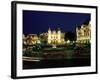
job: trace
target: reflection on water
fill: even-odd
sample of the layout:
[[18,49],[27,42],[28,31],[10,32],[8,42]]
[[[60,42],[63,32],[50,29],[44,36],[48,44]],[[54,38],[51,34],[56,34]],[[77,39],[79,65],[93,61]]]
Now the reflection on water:
[[72,67],[85,66],[90,66],[91,63],[89,62],[91,62],[89,57],[87,58],[80,58],[82,57],[78,58],[74,58],[68,57],[68,59],[52,59],[37,61],[23,61],[23,69],[30,69],[43,68],[51,68],[64,67]]
[[78,59],[74,60],[76,59],[72,59],[70,60],[50,60],[37,62],[25,61],[23,62],[24,66],[23,64],[23,69],[30,69],[43,68],[49,68],[62,67],[69,67],[82,66],[90,66],[90,59]]

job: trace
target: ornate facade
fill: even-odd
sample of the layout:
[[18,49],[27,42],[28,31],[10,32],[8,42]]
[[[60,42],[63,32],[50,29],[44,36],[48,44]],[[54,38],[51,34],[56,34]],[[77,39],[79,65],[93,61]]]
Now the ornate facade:
[[27,45],[31,45],[35,44],[39,42],[39,39],[37,35],[35,34],[30,34],[26,35],[23,35],[23,44]]
[[26,45],[33,45],[40,42],[41,44],[43,41],[46,42],[48,44],[64,44],[65,42],[64,38],[65,34],[64,32],[63,34],[59,28],[57,31],[53,30],[53,32],[49,27],[48,32],[39,34],[39,36],[36,35],[38,34],[32,34],[24,35],[23,33],[23,44]]
[[62,30],[58,29],[56,32],[55,30],[51,31],[50,27],[48,30],[48,39],[47,37],[48,42],[47,40],[48,44],[62,44],[66,41],[64,41],[64,36],[65,34],[60,31]]
[[79,43],[90,43],[91,37],[91,26],[90,22],[87,24],[83,24],[80,26],[76,28],[76,42]]

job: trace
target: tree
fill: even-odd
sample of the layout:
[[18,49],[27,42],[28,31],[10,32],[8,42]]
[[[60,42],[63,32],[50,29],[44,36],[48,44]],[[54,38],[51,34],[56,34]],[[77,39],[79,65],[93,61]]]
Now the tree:
[[70,40],[71,41],[75,40],[75,33],[71,32],[67,32],[66,34],[65,32],[65,41]]

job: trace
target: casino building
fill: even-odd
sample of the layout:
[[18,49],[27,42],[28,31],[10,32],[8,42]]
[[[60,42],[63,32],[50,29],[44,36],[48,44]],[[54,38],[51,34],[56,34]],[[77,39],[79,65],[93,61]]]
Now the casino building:
[[47,40],[48,44],[63,44],[65,42],[64,37],[65,33],[62,33],[59,27],[58,30],[51,30],[49,27],[47,35],[48,35],[48,36]]

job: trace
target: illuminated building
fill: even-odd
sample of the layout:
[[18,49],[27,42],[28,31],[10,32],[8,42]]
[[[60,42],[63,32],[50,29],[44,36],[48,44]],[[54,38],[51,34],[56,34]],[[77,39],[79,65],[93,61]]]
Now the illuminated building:
[[39,39],[37,35],[38,34],[30,34],[26,35],[23,35],[23,44],[28,45],[32,45],[38,43],[39,43]]
[[59,28],[56,32],[55,30],[51,31],[50,27],[48,30],[49,31],[45,33],[41,33],[38,37],[37,34],[32,34],[24,35],[23,33],[23,44],[28,45],[32,45],[38,43],[42,43],[40,42],[44,43],[42,42],[47,42],[47,44],[64,44],[65,42],[64,38],[65,34],[64,32],[63,34]]
[[82,24],[82,25],[77,27],[76,30],[76,42],[79,43],[90,43],[91,37],[91,25],[89,21],[88,24]]
[[53,32],[49,27],[48,32],[48,36],[47,40],[48,44],[62,44],[66,41],[64,41],[64,36],[65,34],[61,32],[60,28],[59,30],[59,27],[57,31],[53,30]]
[[48,33],[41,33],[39,36],[40,39],[42,40],[46,40],[47,42]]

